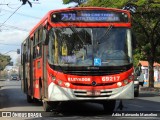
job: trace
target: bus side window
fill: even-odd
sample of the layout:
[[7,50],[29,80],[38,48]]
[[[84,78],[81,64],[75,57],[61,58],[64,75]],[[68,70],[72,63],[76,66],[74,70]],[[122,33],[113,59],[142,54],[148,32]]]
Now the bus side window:
[[35,35],[34,33],[33,45],[33,58],[36,58],[36,49],[35,45],[36,45]]
[[38,30],[34,35],[34,40],[33,53],[33,58],[36,58],[41,56],[42,54],[42,29]]
[[37,49],[39,49],[38,54],[38,56],[41,56],[42,54],[42,46],[43,32],[43,28],[40,28],[38,31],[38,42]]
[[36,44],[36,56],[38,57],[42,55],[42,44],[40,42],[37,46]]

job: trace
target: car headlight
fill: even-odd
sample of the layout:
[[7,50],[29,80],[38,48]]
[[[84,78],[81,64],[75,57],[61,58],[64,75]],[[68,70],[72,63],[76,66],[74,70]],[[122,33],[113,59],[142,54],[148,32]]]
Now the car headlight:
[[134,81],[134,84],[139,84],[139,81]]

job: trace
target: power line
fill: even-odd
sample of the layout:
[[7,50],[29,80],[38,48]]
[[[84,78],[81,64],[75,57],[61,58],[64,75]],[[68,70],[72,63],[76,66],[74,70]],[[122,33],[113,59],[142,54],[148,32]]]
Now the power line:
[[0,4],[1,5],[7,5],[8,6],[10,4]]
[[8,4],[4,3],[6,4],[1,3],[0,5],[17,5],[19,3],[15,4],[7,3]]
[[[24,14],[20,13],[15,13],[22,16],[29,17],[35,19],[41,19],[41,18],[34,16]],[[12,11],[4,9],[0,9],[6,11],[6,12],[10,12],[10,13],[14,11]]]
[[29,30],[21,28],[15,26],[7,25],[3,25],[4,27],[8,27],[19,30],[27,32],[29,32]]
[[0,45],[4,45],[11,46],[20,46],[22,45],[10,44],[0,43]]
[[0,26],[1,27],[14,15],[22,5],[20,6],[8,17]]
[[0,4],[1,5],[5,5],[12,9],[16,9],[17,8],[13,8],[8,5],[12,5],[8,3],[9,4]]

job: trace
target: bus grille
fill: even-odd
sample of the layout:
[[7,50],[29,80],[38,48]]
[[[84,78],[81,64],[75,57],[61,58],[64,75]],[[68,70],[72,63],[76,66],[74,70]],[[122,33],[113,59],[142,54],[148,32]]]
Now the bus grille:
[[[108,86],[115,84],[115,82],[111,83],[98,83],[94,86]],[[92,84],[88,84],[78,83],[72,83],[72,85],[77,86],[93,86]]]
[[88,96],[87,91],[85,91],[75,90],[74,93],[75,96],[78,97],[90,98],[101,97],[110,97],[112,93],[112,91],[100,91],[100,95],[89,95]]

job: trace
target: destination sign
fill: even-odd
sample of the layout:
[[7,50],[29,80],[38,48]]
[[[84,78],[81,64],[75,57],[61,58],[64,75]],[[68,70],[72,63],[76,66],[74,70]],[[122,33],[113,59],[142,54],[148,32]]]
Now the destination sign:
[[126,13],[113,11],[95,10],[97,11],[93,10],[94,11],[88,10],[83,10],[81,11],[72,11],[57,13],[53,13],[51,17],[52,22],[126,22],[130,21],[128,19],[128,15]]

